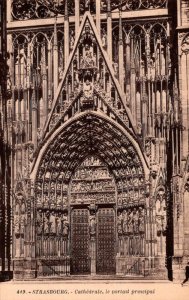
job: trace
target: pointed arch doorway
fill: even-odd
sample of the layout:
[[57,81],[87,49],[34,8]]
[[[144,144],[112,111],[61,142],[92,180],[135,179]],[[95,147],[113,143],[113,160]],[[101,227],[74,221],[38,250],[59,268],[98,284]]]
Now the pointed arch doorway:
[[108,275],[116,273],[116,192],[116,188],[114,180],[107,167],[101,160],[94,156],[91,156],[86,159],[75,172],[70,183],[70,214],[71,238],[70,242],[71,258],[71,274],[75,275],[88,274],[104,274]]
[[[40,163],[36,169],[35,193],[36,205],[36,215],[35,238],[36,260],[39,266],[38,276],[57,276],[91,274],[109,274],[124,275],[142,272],[144,258],[149,248],[146,247],[146,232],[151,230],[150,224],[145,225],[147,198],[144,168],[144,162],[137,145],[130,135],[111,119],[98,114],[98,112],[84,112],[74,120],[65,125],[51,140],[43,149]],[[94,161],[83,166],[90,157]],[[96,170],[100,170],[100,174],[95,175]],[[99,160],[98,165],[95,159]]]

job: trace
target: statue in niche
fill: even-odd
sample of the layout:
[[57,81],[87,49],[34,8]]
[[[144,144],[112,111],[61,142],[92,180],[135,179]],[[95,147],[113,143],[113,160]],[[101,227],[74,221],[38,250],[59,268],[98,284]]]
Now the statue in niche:
[[91,235],[95,235],[96,233],[96,219],[95,215],[91,215],[90,218],[90,233]]
[[50,204],[51,206],[55,206],[56,204],[56,200],[55,195],[56,194],[52,193],[50,195]]
[[61,190],[61,182],[58,181],[57,184],[57,190]]
[[44,216],[44,233],[47,234],[50,232],[49,228],[50,230],[49,226],[50,228],[49,224],[50,226],[49,218],[49,212],[46,212]]
[[48,191],[48,183],[45,179],[44,186],[44,191]]
[[62,222],[62,230],[63,236],[68,237],[69,231],[69,227],[68,216],[65,214],[64,214]]
[[105,30],[103,27],[102,34],[102,40],[101,38],[102,42],[102,45],[105,49],[107,46],[107,35]]
[[123,217],[121,212],[118,212],[117,223],[117,229],[118,235],[121,235],[123,232]]
[[51,183],[50,190],[51,188],[51,192],[54,192],[55,188],[55,182],[53,180]]
[[84,82],[83,88],[84,96],[87,98],[91,98],[93,93],[93,89],[92,84],[87,78],[86,82]]
[[139,190],[135,190],[134,193],[133,198],[134,196],[134,200],[138,199],[139,192],[137,191]]
[[118,75],[118,63],[117,62],[113,62],[113,67],[115,76],[117,77]]
[[43,201],[45,206],[48,206],[49,202],[49,198],[47,194],[45,195],[44,196],[44,201]]
[[43,230],[43,214],[41,210],[37,211],[37,220],[36,224],[37,234],[40,235],[42,234]]
[[167,225],[166,215],[163,215],[162,218],[162,229],[164,235],[166,233],[166,229]]
[[139,229],[138,223],[139,221],[138,212],[136,208],[134,208],[133,211],[133,232],[138,233]]
[[57,207],[61,207],[62,205],[62,196],[61,195],[57,195]]
[[158,236],[161,235],[162,231],[162,219],[160,215],[156,215],[156,222],[157,234]]
[[67,200],[68,202],[67,197],[63,197],[62,201],[63,199],[63,206],[66,206],[67,204]]
[[25,209],[25,204],[23,201],[21,205],[21,209],[20,224],[20,233],[23,234],[24,234],[25,227],[26,223],[26,217],[25,212],[26,214]]
[[57,235],[61,235],[62,233],[62,214],[60,213],[59,212],[56,218],[56,231]]
[[25,212],[26,209],[23,197],[22,199],[21,208],[21,214],[25,214],[26,210]]
[[52,211],[49,217],[50,231],[50,233],[54,233],[52,234],[56,233],[56,217],[55,212]]
[[139,232],[144,232],[145,230],[145,226],[144,213],[144,209],[141,207],[139,207],[139,220],[138,218],[139,224]]
[[124,208],[123,213],[123,233],[127,233],[128,231],[128,225],[127,222],[128,224],[127,212]]
[[133,214],[131,210],[132,209],[128,209],[127,215],[127,219],[128,233],[132,234],[133,232]]
[[17,213],[14,217],[14,233],[17,234],[15,235],[20,234],[20,218],[18,214]]
[[43,133],[41,128],[38,128],[37,131],[37,141],[40,142],[42,138],[42,133]]

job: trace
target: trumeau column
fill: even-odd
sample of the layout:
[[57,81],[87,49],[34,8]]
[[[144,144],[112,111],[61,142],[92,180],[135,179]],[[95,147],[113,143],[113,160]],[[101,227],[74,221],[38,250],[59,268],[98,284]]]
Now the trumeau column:
[[96,25],[99,35],[101,33],[100,30],[100,13],[101,3],[100,2],[102,1],[96,0]]
[[80,24],[80,12],[79,8],[80,4],[80,0],[75,0],[75,35],[77,38],[78,31]]
[[109,57],[112,62],[112,24],[111,9],[111,0],[108,0],[107,5],[107,37],[108,35],[107,44],[107,48]]
[[64,63],[65,61],[64,65],[66,66],[68,61],[69,53],[69,24],[68,7],[68,0],[65,0],[65,9],[64,26]]
[[124,69],[123,54],[123,42],[122,25],[122,17],[121,12],[120,10],[119,19],[119,81],[122,89],[124,92],[124,72],[123,74]]

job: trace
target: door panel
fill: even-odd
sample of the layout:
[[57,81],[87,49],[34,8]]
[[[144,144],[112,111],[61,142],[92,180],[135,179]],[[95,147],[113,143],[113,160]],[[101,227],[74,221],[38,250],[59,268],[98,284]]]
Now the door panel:
[[71,215],[71,258],[72,256],[71,263],[71,274],[90,274],[90,266],[89,245],[90,241],[89,228],[89,213],[88,209],[84,209],[82,208],[80,209],[73,209]]
[[98,209],[97,218],[97,263],[97,273],[100,274],[115,274],[116,271],[115,256],[115,212],[113,208],[100,208]]

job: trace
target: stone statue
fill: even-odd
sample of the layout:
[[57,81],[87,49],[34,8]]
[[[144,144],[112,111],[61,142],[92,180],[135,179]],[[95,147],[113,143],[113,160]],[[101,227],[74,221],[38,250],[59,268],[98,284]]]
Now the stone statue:
[[145,226],[144,215],[144,211],[142,207],[139,207],[139,220],[138,218],[139,226],[139,232],[141,232],[141,233],[145,231]]
[[127,221],[128,223],[127,213],[125,209],[123,211],[123,233],[127,233],[128,231],[128,226]]
[[91,235],[95,235],[96,233],[96,219],[95,215],[91,215],[93,216],[90,216],[90,233]]
[[44,217],[44,233],[47,234],[49,233],[49,214],[47,211]]
[[59,213],[56,219],[56,224],[57,234],[60,235],[62,234],[62,220],[63,222],[62,218],[62,214],[60,213]]
[[131,209],[128,209],[127,216],[128,220],[127,218],[128,233],[133,233],[133,215]]
[[63,231],[62,229],[63,236],[64,236],[68,237],[69,231],[69,227],[68,216],[66,215],[64,215],[62,224],[63,226]]
[[121,235],[123,232],[123,220],[122,213],[120,212],[118,212],[117,223],[117,229],[118,235]]
[[40,234],[38,235],[42,234],[43,230],[43,215],[41,210],[37,212],[37,220],[36,224],[37,230],[37,234]]
[[20,217],[20,233],[23,234],[24,234],[25,230],[26,221],[26,217],[25,214],[22,214]]
[[85,83],[84,84],[83,90],[84,94],[85,97],[88,98],[92,97],[93,90],[92,85],[92,83],[87,79]]
[[20,234],[20,217],[17,215],[15,215],[14,218],[14,233],[16,234]]
[[134,208],[133,213],[133,231],[134,233],[138,233],[139,229],[139,223],[138,210],[137,212],[136,208]]
[[50,229],[50,233],[54,233],[52,234],[56,233],[56,217],[54,212],[51,212],[49,219]]

